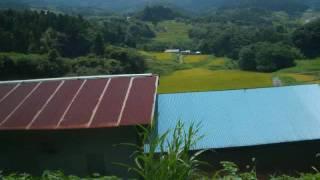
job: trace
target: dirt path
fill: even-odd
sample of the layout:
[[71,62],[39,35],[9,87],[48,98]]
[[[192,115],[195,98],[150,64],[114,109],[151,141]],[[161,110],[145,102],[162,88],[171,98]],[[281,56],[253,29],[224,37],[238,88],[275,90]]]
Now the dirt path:
[[273,86],[278,87],[282,86],[283,84],[281,80],[278,76],[276,76],[272,78]]
[[183,64],[184,62],[184,58],[182,54],[179,54],[178,56],[178,60],[180,64]]

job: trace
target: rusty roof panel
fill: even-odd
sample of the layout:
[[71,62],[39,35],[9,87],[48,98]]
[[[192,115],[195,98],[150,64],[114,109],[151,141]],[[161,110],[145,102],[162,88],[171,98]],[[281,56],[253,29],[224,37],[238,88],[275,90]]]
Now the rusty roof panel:
[[130,80],[130,78],[126,77],[121,77],[119,78],[115,78],[111,79],[109,86],[96,112],[95,116],[91,125],[94,127],[109,126],[117,126],[117,123],[125,97],[125,96],[127,92]]
[[53,98],[43,110],[31,126],[31,129],[51,129],[56,128],[57,124],[58,125],[59,121],[63,114],[66,110],[72,99],[81,85],[83,81],[81,80],[72,80],[70,81],[65,81]]
[[19,105],[24,99],[32,90],[36,85],[38,83],[29,83],[27,84],[22,84],[14,91],[1,102],[0,103],[0,125],[6,121],[7,117],[11,114],[12,114],[16,107],[20,106]]
[[153,114],[153,106],[157,84],[157,77],[150,77],[148,78],[135,78],[132,85],[131,89],[123,114],[121,121],[121,125],[140,124],[149,124]]
[[24,129],[32,122],[38,111],[46,102],[58,86],[60,82],[47,82],[39,84],[39,85],[26,100],[15,112],[12,116],[10,116],[7,120],[0,128],[5,129],[11,129],[9,128],[18,129]]
[[95,76],[79,77],[33,80],[0,82],[0,130],[34,130],[69,129],[96,128],[104,128],[125,125],[150,124],[154,108],[155,96],[158,78],[150,74],[142,74],[143,75]]
[[64,118],[61,122],[60,126],[65,128],[72,127],[85,127],[89,122],[94,109],[98,102],[99,98],[107,84],[109,79],[101,79],[93,81],[88,81],[84,82],[84,86],[83,87],[74,101],[71,107]]

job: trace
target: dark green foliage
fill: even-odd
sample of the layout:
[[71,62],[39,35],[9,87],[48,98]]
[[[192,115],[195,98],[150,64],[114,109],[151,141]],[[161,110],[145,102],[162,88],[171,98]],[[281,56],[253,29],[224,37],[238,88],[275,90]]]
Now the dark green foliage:
[[207,53],[212,53],[218,56],[225,56],[236,59],[241,48],[255,41],[254,40],[255,30],[251,28],[232,25],[213,24],[204,28],[207,30],[201,29],[195,29],[189,33],[192,38],[196,38],[201,39],[199,44],[200,50]]
[[226,56],[234,59],[238,59],[239,53],[243,47],[259,42],[265,42],[276,43],[281,42],[288,44],[291,42],[290,33],[297,25],[289,20],[281,20],[288,16],[286,13],[274,14],[269,11],[255,8],[248,9],[225,9],[217,11],[215,13],[195,19],[194,21],[197,22],[189,32],[189,35],[202,52],[211,53],[217,56]]
[[229,0],[229,2],[224,4],[222,8],[259,8],[271,11],[285,11],[285,12],[294,14],[295,13],[299,13],[304,12],[307,8],[308,10],[308,6],[299,0],[262,0],[264,1],[258,0]]
[[149,39],[155,37],[155,34],[147,24],[143,22],[130,18],[127,19],[119,17],[113,17],[109,18],[103,22],[102,34],[105,41],[111,44],[115,45],[119,45],[121,46],[126,45],[132,47],[136,47],[137,42],[138,43],[143,42],[147,39]]
[[294,12],[302,10],[306,8],[305,4],[313,8],[319,7],[320,5],[318,0],[270,0],[270,2],[266,0],[197,0],[187,0],[183,1],[179,0],[118,0],[90,0],[90,6],[88,6],[88,0],[45,0],[0,0],[0,7],[23,8],[36,7],[53,7],[58,10],[67,13],[74,13],[76,14],[81,13],[87,15],[94,15],[98,14],[101,15],[111,11],[116,12],[131,12],[136,10],[141,9],[147,5],[158,4],[171,4],[172,6],[184,9],[195,12],[201,12],[211,10],[216,8],[228,6],[233,8],[242,5],[243,8],[250,7],[266,7],[271,10],[292,11]]
[[95,54],[100,56],[104,54],[105,49],[104,45],[104,41],[101,35],[99,34],[98,34],[95,39],[94,43],[94,47],[93,48]]
[[3,11],[0,11],[0,52],[40,53],[48,53],[50,49],[56,49],[62,57],[77,57],[87,55],[91,48],[97,55],[103,55],[103,51],[104,43],[125,46],[135,47],[137,44],[155,36],[154,32],[150,28],[146,23],[132,19],[126,19],[121,17],[117,18],[108,18],[103,25],[99,23],[94,24],[85,19],[80,16],[73,16],[57,14],[45,11],[38,12],[34,11],[20,11],[7,10]]
[[114,74],[118,74],[123,72],[123,67],[122,67],[120,62],[116,60],[112,59],[101,58],[93,57],[80,57],[71,61],[71,72],[69,72],[69,75],[75,75],[79,76],[88,75],[103,75]]
[[48,55],[48,60],[51,62],[57,62],[58,60],[59,54],[57,50],[53,49],[51,50],[49,50]]
[[7,175],[3,175],[0,170],[0,179],[3,180],[119,180],[121,179],[114,176],[102,176],[98,174],[95,174],[90,177],[81,178],[77,176],[71,175],[67,175],[65,174],[61,171],[44,171],[41,176],[38,177],[34,176],[24,173],[18,174],[20,173],[12,173]]
[[146,6],[144,10],[136,15],[138,19],[140,19],[144,21],[149,21],[155,24],[156,24],[161,21],[166,20],[171,20],[177,17],[180,17],[179,13],[178,13],[167,7],[161,6]]
[[48,55],[25,54],[5,53],[0,53],[0,80],[26,79],[37,78],[44,78],[64,76],[79,75],[123,74],[128,73],[142,73],[146,71],[145,59],[134,51],[122,48],[108,47],[108,54],[105,54],[99,57],[91,56],[85,56],[72,59],[68,58],[61,58],[56,50],[50,50]]
[[248,70],[266,72],[272,72],[283,68],[290,67],[295,65],[294,60],[301,57],[301,55],[297,49],[288,45],[281,43],[272,43],[262,42],[258,43],[242,48],[239,57],[239,67],[244,70]]
[[0,55],[0,79],[6,79],[8,77],[14,76],[16,70],[15,69],[15,64],[11,58],[5,55]]
[[71,57],[88,54],[88,48],[90,44],[87,38],[87,30],[89,27],[89,23],[82,18],[65,15],[57,15],[53,13],[41,11],[40,13],[33,11],[19,11],[8,10],[4,11],[0,11],[0,51],[12,51],[25,53],[30,52],[48,52],[48,49],[52,48],[57,49],[62,56]]
[[320,55],[320,19],[318,19],[303,26],[299,28],[293,33],[292,40],[295,45],[299,48],[301,49],[305,56],[310,57],[315,57]]
[[46,56],[34,55],[12,54],[0,54],[0,80],[17,79],[42,78],[62,76],[67,69],[61,62],[57,56],[54,60],[54,62],[52,58],[51,61]]
[[207,15],[203,16],[201,16],[196,20],[199,22],[209,22],[220,23],[225,24],[226,22],[233,23],[239,25],[251,25],[255,26],[268,25],[272,25],[272,21],[269,17],[273,14],[271,12],[264,9],[250,8],[244,8],[246,9],[238,8],[233,8],[231,9],[220,9],[212,12]]
[[249,46],[245,47],[241,50],[239,55],[239,59],[238,63],[240,68],[244,70],[248,70],[252,71],[256,70],[257,64],[256,59],[256,55],[253,47],[252,46]]
[[120,61],[123,68],[123,72],[130,73],[141,73],[145,71],[146,69],[146,65],[143,57],[134,50],[132,49],[126,49],[110,46],[109,46],[106,51],[109,52],[106,54],[106,58],[112,59],[116,59]]

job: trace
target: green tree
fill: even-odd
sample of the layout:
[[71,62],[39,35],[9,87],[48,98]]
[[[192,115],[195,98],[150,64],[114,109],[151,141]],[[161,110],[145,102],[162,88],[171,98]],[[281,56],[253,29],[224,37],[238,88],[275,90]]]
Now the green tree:
[[105,51],[104,42],[103,38],[102,38],[101,34],[98,34],[95,39],[94,44],[94,45],[93,49],[95,54],[101,56],[99,55],[103,55]]
[[305,56],[312,58],[320,55],[320,19],[318,19],[303,26],[299,28],[293,33],[292,38],[293,43],[302,51]]
[[281,43],[258,42],[260,43],[253,44],[245,47],[241,49],[239,60],[239,67],[244,70],[254,70],[264,72],[272,72],[284,68],[290,67],[295,65],[294,59],[301,58],[301,53],[295,48],[285,44]]
[[49,52],[51,48],[52,49],[59,49],[63,48],[60,46],[62,46],[59,41],[59,36],[61,36],[61,34],[55,30],[51,28],[48,28],[43,34],[41,40],[42,47],[41,45],[42,52]]
[[247,46],[247,47],[242,48],[239,54],[239,59],[238,63],[240,68],[244,70],[246,70],[255,71],[256,69],[257,63],[256,65],[255,53],[251,46]]
[[51,49],[50,51],[49,49],[48,56],[48,60],[51,62],[57,62],[59,55],[58,51],[55,49]]
[[177,17],[178,17],[182,16],[178,13],[167,7],[161,6],[146,6],[144,10],[136,15],[138,18],[144,21],[150,21],[155,25],[159,24],[157,23],[164,20],[171,20]]

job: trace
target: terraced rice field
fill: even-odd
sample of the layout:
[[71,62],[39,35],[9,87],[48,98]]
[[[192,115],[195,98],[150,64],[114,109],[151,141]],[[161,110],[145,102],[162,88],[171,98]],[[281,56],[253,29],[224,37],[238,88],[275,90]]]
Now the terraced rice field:
[[177,59],[177,55],[175,54],[168,53],[164,53],[152,52],[151,54],[150,52],[150,57],[151,55],[154,59],[164,61],[172,61]]
[[155,27],[154,28],[156,32],[156,36],[153,40],[157,42],[168,43],[176,44],[177,42],[179,43],[191,41],[188,35],[188,32],[191,27],[191,26],[182,22],[179,22],[172,20],[168,21],[165,21],[161,22]]
[[[167,73],[160,76],[160,85],[158,91],[160,93],[173,93],[182,92],[205,91],[215,90],[238,89],[249,88],[268,87],[273,86],[272,82],[272,78],[276,76],[281,80],[283,85],[291,85],[305,83],[320,83],[320,59],[297,61],[297,66],[279,71],[274,73],[264,73],[250,72],[234,69],[230,69],[227,65],[230,60],[226,58],[219,58],[209,55],[183,55],[183,64],[179,64],[177,61],[177,55],[165,53],[147,53],[157,62],[156,64],[158,68],[162,68],[160,65],[163,64],[163,68],[169,69],[169,71],[162,71]],[[175,66],[170,69],[168,66]]]
[[212,57],[209,55],[185,55],[183,59],[184,63],[190,63],[190,64],[202,62],[207,60]]
[[219,90],[232,89],[251,88],[272,86],[272,74],[268,73],[260,73],[248,72],[237,70],[220,70],[214,71],[202,68],[192,68],[194,69],[183,70],[177,71],[170,75],[161,77],[160,80],[160,85],[158,91],[160,93],[186,92],[195,91],[202,91]]

